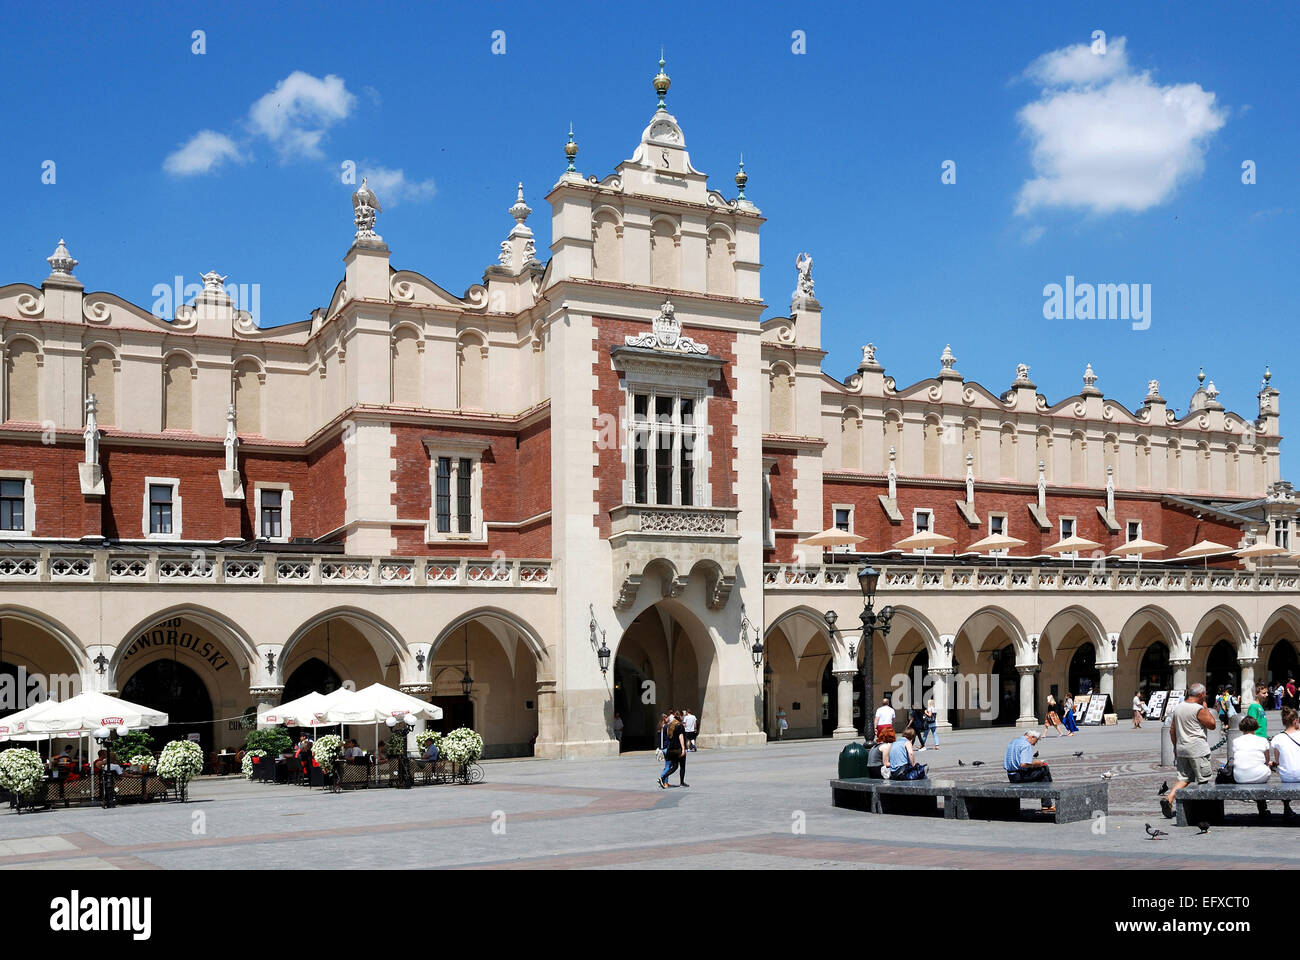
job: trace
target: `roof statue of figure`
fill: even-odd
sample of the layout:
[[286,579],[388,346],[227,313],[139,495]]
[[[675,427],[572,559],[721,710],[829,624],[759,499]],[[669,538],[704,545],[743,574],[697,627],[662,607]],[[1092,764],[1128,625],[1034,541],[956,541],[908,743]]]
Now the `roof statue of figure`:
[[374,232],[376,214],[382,212],[382,208],[376,196],[368,186],[368,178],[363,177],[361,186],[352,196],[356,229],[355,239],[361,241],[382,242],[382,238]]

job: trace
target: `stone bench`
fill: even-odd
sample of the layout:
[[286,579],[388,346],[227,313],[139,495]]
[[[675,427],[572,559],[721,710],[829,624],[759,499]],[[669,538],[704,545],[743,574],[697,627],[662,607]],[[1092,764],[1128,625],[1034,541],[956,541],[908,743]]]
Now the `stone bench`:
[[986,781],[959,782],[948,779],[930,779],[914,781],[896,781],[856,778],[831,780],[832,806],[875,813],[910,815],[937,815],[938,799],[943,798],[943,816],[948,819],[1020,819],[1022,799],[1041,803],[1045,798],[1055,803],[1054,823],[1064,823],[1090,819],[1097,812],[1106,813],[1108,809],[1108,783],[1104,781],[1017,784]]
[[1215,784],[1189,785],[1179,789],[1175,797],[1177,826],[1186,826],[1206,822],[1219,825],[1224,824],[1225,810],[1225,801],[1289,800],[1293,802],[1300,801],[1300,783],[1286,783],[1275,781],[1252,784]]

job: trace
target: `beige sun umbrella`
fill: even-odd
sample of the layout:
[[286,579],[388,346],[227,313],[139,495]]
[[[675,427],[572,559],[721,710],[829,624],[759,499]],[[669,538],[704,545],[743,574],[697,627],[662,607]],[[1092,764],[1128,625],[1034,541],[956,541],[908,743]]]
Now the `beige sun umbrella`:
[[1092,550],[1101,547],[1100,543],[1078,536],[1072,535],[1044,548],[1044,552],[1058,554],[1071,553],[1072,566],[1074,565],[1078,552],[1084,550]]
[[1267,542],[1259,542],[1234,552],[1235,556],[1245,559],[1256,559],[1268,557],[1281,556],[1290,554],[1289,550]]
[[[902,550],[926,550],[955,544],[955,539],[930,531],[921,531],[893,544],[893,549]],[[923,554],[923,566],[925,565],[927,555]]]
[[[993,534],[969,545],[968,550],[974,552],[987,551],[992,555],[994,551],[1005,550],[1026,545],[1026,541],[1003,534]],[[998,557],[994,556],[996,566]]]
[[798,542],[802,545],[821,547],[830,547],[833,556],[838,545],[855,545],[865,540],[865,536],[842,530],[836,527],[832,527]]
[[1138,558],[1137,567],[1140,572],[1141,557],[1147,554],[1160,552],[1167,549],[1166,545],[1139,538],[1128,542],[1111,551],[1112,555],[1129,556],[1134,556]]
[[1208,570],[1208,557],[1212,555],[1228,554],[1233,553],[1233,548],[1223,544],[1207,540],[1203,540],[1179,552],[1176,556],[1184,558],[1193,558],[1200,557],[1205,558],[1205,566]]

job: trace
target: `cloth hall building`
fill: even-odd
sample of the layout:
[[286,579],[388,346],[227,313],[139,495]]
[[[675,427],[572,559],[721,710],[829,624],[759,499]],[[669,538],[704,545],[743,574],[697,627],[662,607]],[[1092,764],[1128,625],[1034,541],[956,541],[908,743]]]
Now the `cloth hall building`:
[[[208,750],[239,744],[247,711],[337,684],[381,681],[439,702],[449,723],[474,725],[495,755],[583,756],[615,753],[614,713],[624,721],[623,748],[647,746],[659,711],[688,705],[700,716],[702,746],[762,743],[783,708],[793,736],[850,736],[860,725],[857,563],[799,542],[832,525],[859,534],[881,575],[879,600],[896,608],[891,633],[873,646],[878,687],[897,674],[990,678],[982,700],[936,688],[944,722],[967,726],[1041,715],[1047,695],[1092,686],[1126,711],[1133,692],[1207,679],[1238,685],[1297,671],[1300,577],[1294,560],[1169,562],[1194,542],[1291,544],[1297,501],[1279,475],[1279,394],[1267,377],[1248,412],[1227,411],[1210,382],[1197,387],[1185,416],[1175,416],[1154,380],[1135,409],[1102,394],[1090,366],[1078,395],[1049,401],[1021,365],[1006,388],[966,381],[946,348],[931,379],[899,386],[869,344],[856,371],[825,372],[811,258],[799,256],[789,311],[771,309],[760,294],[760,273],[782,287],[789,273],[760,269],[761,210],[746,197],[743,164],[731,199],[708,185],[664,101],[668,77],[654,79],[660,101],[631,156],[606,177],[581,175],[571,137],[567,167],[549,192],[550,247],[538,247],[521,184],[495,262],[460,296],[401,262],[375,231],[380,203],[365,183],[353,196],[353,237],[329,303],[301,322],[261,328],[236,306],[219,273],[206,273],[199,295],[164,318],[109,292],[86,292],[61,240],[43,282],[0,285],[3,417],[0,445],[0,662],[8,677],[58,677],[167,710],[178,733],[197,732]],[[1043,548],[1071,534],[1097,541],[1100,554],[1140,537],[1168,547],[1146,560],[1047,559]],[[956,539],[947,554],[888,553],[893,543],[924,529]],[[1026,541],[996,558],[962,552],[994,532]]]

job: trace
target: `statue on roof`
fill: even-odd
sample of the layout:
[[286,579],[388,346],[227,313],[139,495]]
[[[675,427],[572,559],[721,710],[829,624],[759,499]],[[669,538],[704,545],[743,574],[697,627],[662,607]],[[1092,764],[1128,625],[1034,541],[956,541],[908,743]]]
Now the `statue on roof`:
[[802,252],[796,257],[796,266],[798,274],[797,288],[795,292],[795,297],[815,298],[814,289],[814,282],[811,275],[813,260],[809,254]]
[[357,228],[354,239],[381,242],[382,238],[374,232],[374,227],[377,213],[382,212],[382,208],[375,194],[368,187],[367,178],[363,177],[361,187],[351,196],[354,208],[354,221]]

